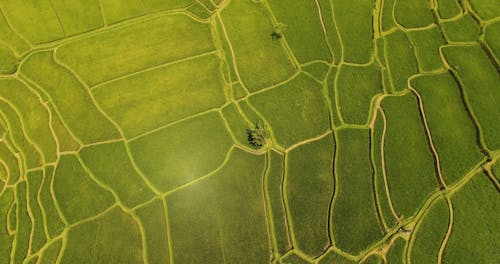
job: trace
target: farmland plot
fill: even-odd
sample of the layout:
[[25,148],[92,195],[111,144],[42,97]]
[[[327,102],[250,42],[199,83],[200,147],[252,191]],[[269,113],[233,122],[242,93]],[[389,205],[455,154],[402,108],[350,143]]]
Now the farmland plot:
[[187,263],[358,264],[499,263],[500,175],[500,1],[489,0],[101,0],[0,0],[0,264],[103,263],[183,264]]

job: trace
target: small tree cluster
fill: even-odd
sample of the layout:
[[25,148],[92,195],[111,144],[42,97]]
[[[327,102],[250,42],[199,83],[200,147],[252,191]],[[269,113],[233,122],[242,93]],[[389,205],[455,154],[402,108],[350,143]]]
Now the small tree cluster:
[[266,127],[266,125],[259,121],[257,121],[254,129],[247,129],[247,133],[248,139],[249,144],[254,147],[260,148],[266,144],[268,137],[268,131]]
[[277,40],[281,39],[285,30],[286,30],[286,24],[282,23],[278,23],[274,28],[273,32],[271,34],[272,39]]

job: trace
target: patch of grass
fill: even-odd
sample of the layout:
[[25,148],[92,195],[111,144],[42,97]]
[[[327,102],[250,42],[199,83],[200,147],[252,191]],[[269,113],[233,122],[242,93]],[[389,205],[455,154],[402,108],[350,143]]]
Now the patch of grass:
[[78,160],[74,155],[62,155],[56,168],[53,183],[53,189],[54,197],[58,204],[64,216],[70,223],[74,223],[96,215],[102,212],[114,204],[114,199],[111,193],[103,189],[95,182],[91,179]]
[[0,74],[10,74],[14,73],[17,67],[18,62],[16,57],[12,50],[7,47],[7,46],[0,44]]
[[267,263],[270,258],[270,248],[266,226],[264,202],[262,187],[264,164],[264,156],[256,156],[234,148],[228,161],[222,169],[212,176],[195,184],[174,193],[166,197],[171,232],[174,263],[223,263],[225,259],[229,263]]
[[500,63],[500,22],[495,22],[497,23],[492,23],[484,27],[484,38],[486,43],[491,50],[494,55],[496,59],[497,63]]
[[269,201],[269,206],[268,210],[272,213],[269,217],[272,221],[274,233],[270,234],[276,239],[277,252],[274,255],[282,255],[291,249],[291,243],[288,232],[288,221],[286,217],[285,204],[284,205],[283,192],[284,168],[284,157],[276,152],[270,150],[267,157],[270,161],[270,165],[268,165],[267,186],[266,190]]
[[[328,62],[332,60],[323,29],[320,18],[318,9],[315,1],[278,0],[269,0],[268,2],[277,20],[286,25],[286,29],[283,34],[300,63],[316,60],[322,60]],[[305,43],[304,39],[310,40]]]
[[342,43],[343,51],[343,60],[352,63],[367,63],[372,55],[373,50],[372,31],[372,14],[375,4],[373,1],[357,0],[331,0],[334,10],[334,19],[335,19]]
[[362,125],[368,123],[369,115],[371,107],[371,102],[374,96],[383,92],[381,78],[377,64],[371,64],[367,66],[360,66],[342,65],[339,69],[336,92],[337,90],[339,101],[339,105],[338,107],[345,123],[350,124],[357,124]]
[[63,45],[57,49],[56,56],[59,60],[68,65],[90,86],[147,68],[214,50],[214,46],[211,40],[209,25],[199,23],[185,15],[175,14],[150,19],[127,26],[122,26]]
[[54,166],[50,166],[45,169],[45,173],[44,178],[41,189],[39,195],[39,201],[42,207],[45,214],[47,220],[45,223],[47,227],[47,231],[49,238],[53,238],[63,232],[65,225],[60,216],[57,210],[54,198],[52,195],[52,187],[54,172]]
[[13,1],[2,1],[0,4],[4,15],[12,26],[21,34],[32,43],[39,44],[56,40],[64,37],[64,32],[60,24],[56,13],[52,7],[51,1],[45,0],[41,0],[37,1],[33,0],[21,1],[23,2]]
[[3,261],[5,263],[9,263],[10,259],[10,253],[12,248],[14,236],[8,234],[7,229],[8,211],[14,202],[15,197],[14,194],[13,189],[9,188],[4,191],[0,196],[0,242],[3,246],[0,249],[0,261]]
[[417,101],[413,95],[409,94],[403,96],[393,96],[384,98],[382,105],[387,118],[387,126],[384,152],[385,156],[387,177],[392,200],[397,213],[404,217],[408,217],[412,216],[430,193],[438,189],[438,184],[435,173],[434,160],[428,144],[422,120],[419,113]]
[[70,2],[63,0],[50,0],[57,15],[66,36],[70,36],[90,31],[104,26],[103,19],[101,15],[99,0],[74,0]]
[[42,170],[38,170],[36,171],[32,171],[27,173],[28,198],[29,208],[33,222],[32,231],[30,241],[31,245],[30,249],[30,253],[34,253],[41,249],[46,242],[47,242],[47,238],[44,231],[44,221],[41,210],[40,205],[38,202],[38,194],[40,190],[42,181],[44,176]]
[[237,66],[242,81],[250,91],[255,91],[285,80],[291,76],[296,71],[280,40],[273,40],[270,34],[274,31],[274,26],[265,7],[262,3],[250,1],[235,1],[221,12],[220,17],[224,24],[228,39],[234,53]]
[[447,232],[450,214],[447,203],[444,199],[441,198],[433,204],[420,223],[418,223],[410,239],[409,256],[411,263],[437,263],[439,250]]
[[52,52],[42,52],[31,55],[21,68],[22,73],[26,75],[31,80],[39,85],[40,87],[50,98],[55,107],[59,110],[61,117],[66,123],[68,127],[82,142],[86,144],[120,138],[118,131],[97,107],[92,99],[91,95],[73,73],[61,66],[55,63],[52,58]]
[[56,154],[57,148],[55,140],[49,126],[49,113],[40,100],[36,93],[35,93],[22,82],[16,79],[9,79],[0,79],[0,92],[4,100],[16,109],[24,128],[26,134],[39,149],[43,156],[46,162],[53,162],[57,159]]
[[297,244],[298,249],[312,257],[319,256],[321,252],[330,245],[328,225],[331,197],[333,193],[334,181],[332,169],[333,145],[334,143],[331,134],[322,139],[299,147],[291,151],[286,158],[286,170],[284,191],[285,193],[291,218],[291,223]]
[[26,182],[20,182],[16,187],[15,193],[17,206],[16,217],[17,222],[16,227],[16,238],[13,243],[13,247],[14,253],[11,261],[14,263],[22,263],[28,254],[30,239],[30,235],[32,228],[32,222],[29,215],[28,211],[27,196],[27,186]]
[[302,67],[302,70],[310,74],[316,78],[317,80],[321,81],[325,80],[330,69],[330,68],[327,64],[319,62],[316,62]]
[[345,251],[355,255],[373,243],[383,235],[377,219],[375,204],[373,193],[373,174],[369,152],[370,148],[369,131],[365,129],[341,129],[336,132],[337,146],[335,156],[335,165],[334,165],[336,181],[335,192],[335,198],[332,211],[332,218],[331,220],[333,236],[336,246]]
[[433,141],[439,155],[442,173],[445,180],[449,185],[459,180],[483,158],[477,145],[478,139],[473,122],[469,115],[461,98],[460,89],[449,74],[434,75],[422,76],[412,80],[411,84],[418,92],[422,97],[425,113]]
[[144,247],[148,249],[147,254],[147,258],[150,263],[169,263],[169,259],[170,253],[168,247],[168,239],[166,214],[165,214],[162,200],[158,199],[142,207],[138,208],[135,212],[141,223],[144,229],[145,243]]
[[23,125],[18,115],[15,110],[9,104],[4,101],[0,101],[0,116],[2,117],[3,121],[9,129],[8,134],[12,140],[12,141],[23,157],[23,159],[27,168],[33,168],[37,167],[42,166],[43,162],[40,153],[36,148],[34,144],[25,136],[23,129]]
[[166,66],[108,83],[91,91],[104,111],[122,128],[126,138],[131,138],[170,123],[210,109],[220,107],[225,101],[223,90],[224,84],[219,69],[219,63],[216,55],[207,55],[195,59]]
[[40,257],[39,263],[44,264],[54,263],[56,262],[61,250],[62,246],[62,239],[58,239],[60,240],[56,240],[49,245],[46,249],[42,251],[42,253]]
[[5,142],[0,142],[0,155],[2,159],[3,164],[8,172],[6,183],[11,184],[16,184],[18,182],[20,175],[20,161],[16,155],[10,151],[10,150]]
[[61,259],[61,263],[73,263],[77,262],[84,263],[142,263],[142,248],[140,232],[137,224],[131,216],[117,208],[113,208],[112,210],[94,219],[71,228],[67,234],[67,240],[63,254]]
[[[287,83],[268,91],[251,96],[248,100],[264,117],[268,122],[270,127],[274,132],[277,139],[278,143],[284,147],[290,146],[302,140],[318,136],[324,133],[329,128],[328,117],[328,110],[321,91],[322,87],[309,77],[300,74],[299,76]],[[294,129],[290,130],[290,125],[293,125]]]
[[442,35],[441,32],[437,26],[430,27],[432,28],[422,30],[410,31],[407,33],[409,39],[415,48],[415,52],[420,69],[424,72],[434,71],[443,68],[443,63],[439,53],[439,47],[445,44],[445,40]]
[[477,12],[480,17],[484,20],[494,19],[496,16],[497,18],[499,13],[500,15],[500,4],[498,1],[482,0],[470,0],[470,4],[474,11]]
[[123,142],[117,142],[113,143],[101,144],[84,148],[79,151],[79,154],[85,164],[97,179],[111,188],[117,195],[120,200],[127,206],[131,208],[152,199],[154,194],[134,168]]
[[126,19],[133,18],[145,14],[144,2],[140,0],[129,0],[126,2],[118,0],[99,0],[102,8],[102,14],[105,20],[109,24],[111,24],[122,21]]
[[[493,219],[500,219],[500,201],[498,198],[498,192],[485,175],[479,173],[473,177],[471,181],[452,197],[452,203],[454,210],[454,219],[453,230],[447,244],[443,257],[443,263],[495,263],[500,261],[500,256],[496,253],[498,242],[497,232],[500,228],[500,222]],[[462,249],[467,247],[467,251]]]
[[385,46],[385,53],[387,66],[390,74],[391,84],[394,91],[399,91],[407,89],[407,79],[418,72],[418,66],[413,47],[411,43],[404,32],[399,30],[388,35],[384,38]]
[[459,19],[448,22],[444,22],[441,24],[443,31],[445,35],[448,40],[456,42],[460,42],[475,41],[479,39],[481,33],[481,29],[474,19],[470,15],[466,14]]
[[440,18],[447,19],[460,15],[462,12],[462,10],[457,0],[437,0],[437,4],[438,6],[437,11],[440,17]]
[[482,129],[485,143],[488,148],[493,150],[500,149],[500,137],[497,135],[500,130],[500,107],[497,106],[500,101],[500,93],[498,93],[498,85],[500,82],[500,76],[488,57],[478,45],[471,45],[469,46],[444,46],[443,51],[444,55],[448,63],[458,75],[459,80],[462,84],[462,88],[469,103],[472,111],[476,116]]
[[434,22],[434,19],[431,10],[430,2],[428,1],[396,0],[394,8],[394,19],[401,25],[406,28],[416,28],[428,26]]
[[180,123],[159,130],[130,142],[131,153],[138,166],[155,187],[164,192],[173,189],[196,179],[214,170],[223,163],[225,157],[233,142],[221,118],[217,112],[211,112],[204,115],[184,121]]

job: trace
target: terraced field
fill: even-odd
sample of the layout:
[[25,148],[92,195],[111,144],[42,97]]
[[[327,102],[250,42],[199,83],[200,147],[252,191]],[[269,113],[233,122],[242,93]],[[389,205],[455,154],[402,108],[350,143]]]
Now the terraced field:
[[0,0],[0,263],[151,263],[221,263],[326,264],[359,263],[367,264],[500,263],[500,1],[492,0],[41,0]]

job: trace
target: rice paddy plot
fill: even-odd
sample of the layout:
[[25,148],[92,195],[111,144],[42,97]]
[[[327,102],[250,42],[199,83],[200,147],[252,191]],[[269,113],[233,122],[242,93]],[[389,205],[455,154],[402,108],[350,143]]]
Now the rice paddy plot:
[[500,1],[490,0],[379,0],[128,0],[0,0],[0,264],[121,263],[167,264],[191,263],[320,264],[354,263],[361,264],[499,263],[497,232],[500,146],[499,127]]

